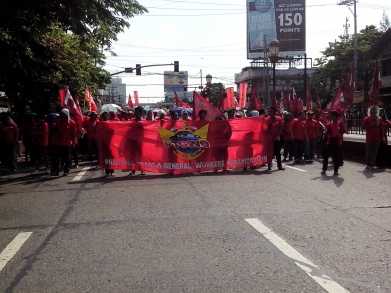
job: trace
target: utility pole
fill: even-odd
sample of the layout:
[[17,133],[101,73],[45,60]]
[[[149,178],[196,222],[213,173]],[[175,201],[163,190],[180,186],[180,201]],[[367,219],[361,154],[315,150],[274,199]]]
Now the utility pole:
[[347,39],[349,35],[349,30],[350,24],[348,24],[349,19],[350,18],[346,17],[346,21],[345,25],[342,26],[345,28],[345,33],[344,35]]
[[[357,0],[342,0],[336,5],[346,5],[347,7],[353,15],[354,17],[354,91],[356,90],[357,72],[357,13],[356,6]],[[353,11],[352,11],[350,7],[352,5],[354,6]]]

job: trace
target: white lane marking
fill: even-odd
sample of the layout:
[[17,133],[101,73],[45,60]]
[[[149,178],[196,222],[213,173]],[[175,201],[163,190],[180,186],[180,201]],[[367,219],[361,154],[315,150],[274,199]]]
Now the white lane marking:
[[79,172],[72,181],[80,181],[82,177],[83,176],[87,173],[85,172],[90,169],[90,167],[86,167],[82,169],[82,172]]
[[329,277],[323,274],[321,276],[319,273],[319,268],[309,260],[307,259],[277,235],[268,228],[262,224],[262,222],[258,219],[252,218],[250,219],[245,219],[246,221],[266,238],[275,246],[282,252],[287,256],[295,261],[295,264],[299,267],[328,292],[333,293],[349,293],[349,291],[344,288]]
[[8,263],[21,247],[27,239],[31,236],[32,232],[24,232],[20,233],[14,238],[12,242],[8,244],[6,248],[1,252],[0,257],[0,271],[4,268],[7,263]]
[[309,171],[305,170],[294,167],[283,164],[283,166],[288,168],[302,172],[307,172]]

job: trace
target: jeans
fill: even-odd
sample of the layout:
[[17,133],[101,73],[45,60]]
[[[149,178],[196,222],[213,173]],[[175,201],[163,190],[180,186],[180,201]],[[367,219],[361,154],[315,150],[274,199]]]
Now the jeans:
[[293,140],[284,140],[284,152],[283,156],[285,160],[288,156],[289,154],[289,160],[292,160],[293,156]]
[[294,139],[293,144],[293,152],[295,161],[301,160],[304,150],[304,140],[302,140]]
[[316,144],[316,138],[312,139],[310,139],[305,142],[305,160],[314,160],[314,152]]
[[380,143],[380,141],[366,141],[366,161],[367,165],[371,167],[375,166],[376,158],[378,150]]

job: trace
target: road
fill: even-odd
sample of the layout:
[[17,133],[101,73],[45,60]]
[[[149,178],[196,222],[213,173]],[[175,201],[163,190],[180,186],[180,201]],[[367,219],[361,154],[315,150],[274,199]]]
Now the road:
[[391,292],[391,219],[390,170],[376,171],[365,171],[362,164],[348,162],[340,169],[341,177],[334,177],[330,166],[327,177],[320,175],[321,167],[320,161],[310,165],[293,165],[288,163],[285,171],[259,169],[250,171],[239,170],[228,173],[204,173],[199,175],[175,176],[148,174],[144,176],[127,177],[125,172],[116,172],[117,177],[112,179],[104,178],[101,170],[84,166],[73,170],[68,177],[30,177],[27,171],[14,174],[0,173],[0,292],[230,292]]

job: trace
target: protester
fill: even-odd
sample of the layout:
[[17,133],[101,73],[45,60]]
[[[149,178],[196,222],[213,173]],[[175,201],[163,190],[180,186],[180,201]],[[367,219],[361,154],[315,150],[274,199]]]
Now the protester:
[[319,127],[318,128],[318,123],[314,118],[313,120],[314,112],[308,110],[307,114],[307,118],[304,123],[305,132],[306,136],[305,147],[305,157],[306,163],[313,163],[314,161],[314,153],[316,144],[316,140],[318,135]]
[[282,161],[292,161],[293,157],[293,145],[294,137],[292,132],[292,128],[291,128],[293,120],[293,115],[288,112],[284,115],[282,131],[284,144],[284,148],[283,159]]
[[381,142],[380,142],[378,151],[376,159],[376,166],[379,168],[384,168],[385,162],[386,162],[388,157],[387,154],[387,145],[388,141],[387,130],[391,127],[391,123],[388,119],[384,109],[380,107],[379,112],[379,116],[382,120],[383,123],[382,126],[383,133]]
[[198,114],[199,120],[201,121],[205,121],[207,116],[207,111],[205,110],[200,110]]
[[17,155],[18,133],[19,133],[17,125],[11,118],[11,116],[8,112],[6,115],[1,115],[0,136],[0,143],[2,146],[3,156],[4,162],[1,162],[12,172],[18,172],[17,159]]
[[153,116],[153,112],[151,109],[146,112],[146,116],[145,120],[148,121],[154,121],[155,119],[154,114]]
[[[278,170],[284,170],[286,169],[282,167],[281,158],[281,147],[280,136],[282,131],[283,123],[283,119],[280,117],[276,116],[276,108],[271,106],[268,110],[268,116],[265,120],[270,134],[272,138],[273,148],[273,156],[275,156],[276,157]],[[268,169],[266,170],[271,170],[272,164],[273,163],[269,163],[268,165]]]
[[69,109],[62,109],[60,115],[60,119],[57,119],[53,126],[52,131],[55,137],[56,143],[54,150],[52,154],[53,158],[53,169],[52,176],[59,176],[60,166],[60,161],[64,162],[64,171],[63,176],[67,176],[70,172],[71,156],[71,149],[75,146],[77,138],[76,137],[76,129],[77,131],[76,123],[69,118]]
[[48,123],[44,121],[45,116],[43,114],[39,114],[35,117],[35,121],[37,125],[37,129],[35,133],[35,144],[33,147],[34,156],[35,160],[35,171],[30,174],[32,175],[36,175],[40,174],[39,165],[42,158],[46,167],[45,174],[51,174],[50,169],[48,155],[48,144],[49,128]]
[[90,115],[90,119],[83,122],[83,127],[87,133],[85,134],[87,141],[88,150],[87,154],[88,158],[88,162],[92,165],[94,160],[94,155],[96,158],[96,160],[99,166],[99,155],[98,136],[96,130],[96,129],[98,122],[98,114],[95,112],[91,112]]
[[[129,148],[131,149],[125,151],[129,151],[133,159],[132,158],[133,163],[132,166],[133,170],[131,172],[128,176],[132,176],[135,175],[136,164],[141,161],[142,153],[142,137],[143,129],[141,125],[141,123],[138,128],[136,140],[130,140],[130,144]],[[135,117],[130,120],[133,122],[139,122],[144,121],[144,118],[142,117],[143,109],[141,106],[137,106],[134,111]],[[140,175],[146,175],[145,172],[141,170]]]
[[326,150],[325,155],[323,159],[323,165],[321,174],[325,176],[328,166],[328,161],[331,155],[333,159],[334,176],[339,176],[338,170],[339,170],[341,160],[342,148],[343,135],[345,132],[345,126],[342,120],[339,120],[339,112],[334,110],[330,112],[331,122],[327,124],[326,128],[327,130],[327,137],[328,137]]
[[227,119],[233,119],[237,118],[235,116],[235,109],[232,108],[228,110],[227,113]]
[[368,116],[363,119],[362,126],[361,124],[362,129],[366,130],[366,164],[365,169],[376,169],[377,167],[375,166],[378,149],[381,141],[383,137],[383,120],[379,116],[379,106],[373,105],[368,108]]
[[189,116],[188,112],[185,110],[182,112],[182,118],[180,120],[189,122],[191,119]]
[[[100,116],[100,120],[96,127],[97,127],[97,130],[100,126],[100,122],[104,123],[108,123],[108,122],[110,119],[110,114],[107,112],[102,112]],[[115,177],[114,170],[112,169],[105,169],[105,176],[106,178]],[[109,157],[108,159],[110,159]],[[112,136],[112,133],[111,134]]]
[[291,130],[293,135],[293,147],[294,159],[296,164],[301,162],[304,150],[304,145],[305,133],[304,122],[305,116],[304,112],[300,112],[299,114],[298,112],[298,117],[294,119],[291,126]]

